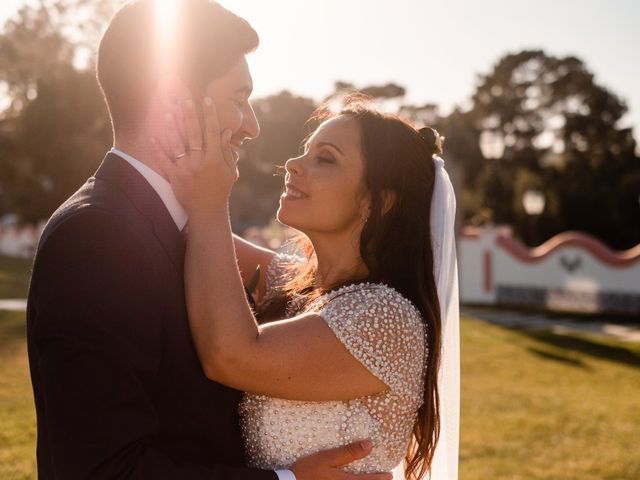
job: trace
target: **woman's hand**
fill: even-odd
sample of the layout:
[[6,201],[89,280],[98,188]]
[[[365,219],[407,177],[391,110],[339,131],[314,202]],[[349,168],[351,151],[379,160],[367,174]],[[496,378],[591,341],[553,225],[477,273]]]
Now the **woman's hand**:
[[[212,99],[208,97],[203,101],[204,133],[201,127],[193,100],[189,94],[183,96],[180,100],[188,146],[179,140],[177,119],[174,113],[166,113],[167,126],[170,132],[167,137],[175,139],[169,142],[174,158],[168,157],[161,148],[155,148],[163,170],[171,184],[176,196],[191,218],[228,209],[228,199],[233,185],[238,177],[236,161],[237,157],[230,145],[232,131],[228,129],[221,132],[215,105]],[[157,139],[151,138],[151,143],[160,147]]]

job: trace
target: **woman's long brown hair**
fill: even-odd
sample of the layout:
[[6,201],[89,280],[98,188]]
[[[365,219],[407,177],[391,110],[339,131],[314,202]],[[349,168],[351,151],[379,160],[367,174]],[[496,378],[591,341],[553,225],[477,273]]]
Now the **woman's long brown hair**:
[[[377,111],[360,97],[354,97],[337,115],[350,116],[358,122],[361,134],[361,146],[365,163],[364,183],[370,196],[370,214],[363,228],[360,239],[360,254],[368,270],[367,278],[345,278],[340,283],[321,291],[314,287],[315,267],[312,247],[306,236],[299,240],[300,247],[310,260],[306,265],[296,267],[281,296],[264,305],[257,314],[263,319],[282,317],[287,301],[297,294],[304,294],[311,298],[348,284],[363,281],[385,284],[395,289],[412,302],[420,312],[427,331],[426,341],[427,353],[424,401],[418,412],[418,417],[413,430],[414,437],[410,443],[406,456],[405,475],[406,479],[417,479],[423,476],[430,468],[440,431],[439,412],[439,397],[437,383],[441,343],[441,326],[439,302],[433,272],[433,254],[431,244],[430,211],[435,175],[434,154],[440,153],[437,146],[427,140],[413,127],[396,116]],[[313,122],[325,120],[335,115],[321,107],[312,117]],[[389,192],[394,200],[390,209],[388,205]]]

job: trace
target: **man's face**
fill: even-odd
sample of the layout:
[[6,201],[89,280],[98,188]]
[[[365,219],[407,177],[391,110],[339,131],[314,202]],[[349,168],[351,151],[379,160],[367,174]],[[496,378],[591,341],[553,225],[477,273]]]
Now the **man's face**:
[[221,131],[230,128],[233,132],[231,143],[236,153],[246,139],[256,138],[260,132],[259,124],[249,101],[253,88],[253,84],[246,59],[242,57],[227,73],[208,84],[205,90],[205,95],[213,99],[216,107]]

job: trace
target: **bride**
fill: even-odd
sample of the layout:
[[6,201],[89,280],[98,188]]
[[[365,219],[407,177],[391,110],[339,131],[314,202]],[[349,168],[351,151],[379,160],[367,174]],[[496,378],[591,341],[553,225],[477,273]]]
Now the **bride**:
[[[417,130],[397,117],[377,111],[361,98],[351,98],[339,114],[315,114],[322,122],[306,143],[303,155],[287,160],[285,186],[278,211],[278,221],[303,233],[296,256],[265,250],[231,235],[227,198],[237,177],[238,154],[231,148],[229,131],[219,132],[215,105],[207,97],[203,104],[205,129],[201,134],[197,108],[189,98],[182,102],[188,148],[170,158],[157,151],[177,197],[189,215],[185,279],[190,324],[194,342],[206,376],[246,393],[239,409],[248,459],[252,466],[303,471],[305,455],[366,438],[373,442],[372,454],[342,468],[351,473],[395,472],[395,477],[457,479],[459,365],[457,273],[453,228],[455,197],[441,158],[437,134],[432,129]],[[255,292],[256,308],[250,307],[243,285],[249,283],[258,266],[262,273]]]

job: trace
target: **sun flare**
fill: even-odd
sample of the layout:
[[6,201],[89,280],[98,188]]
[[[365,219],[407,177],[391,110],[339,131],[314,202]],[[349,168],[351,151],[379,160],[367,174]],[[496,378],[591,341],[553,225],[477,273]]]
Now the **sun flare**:
[[176,16],[179,15],[179,0],[155,0],[155,41],[158,66],[162,72],[170,73],[175,63],[176,25]]

